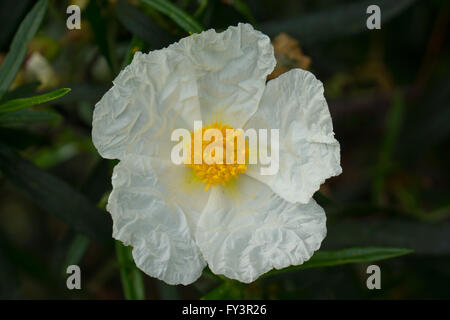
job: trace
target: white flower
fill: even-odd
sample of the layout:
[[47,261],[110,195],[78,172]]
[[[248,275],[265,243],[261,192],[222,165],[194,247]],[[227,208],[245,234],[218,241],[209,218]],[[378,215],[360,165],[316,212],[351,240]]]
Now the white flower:
[[[266,78],[275,66],[273,48],[268,37],[246,24],[240,24],[221,33],[210,30],[184,38],[167,48],[145,54],[137,52],[131,64],[124,69],[114,81],[114,85],[97,104],[94,111],[92,139],[103,158],[120,159],[112,178],[113,189],[107,207],[113,218],[113,237],[133,247],[133,256],[137,266],[149,275],[160,279],[169,284],[189,284],[198,279],[207,263],[212,272],[247,283],[251,282],[267,271],[301,264],[309,259],[319,247],[326,234],[326,218],[323,210],[311,197],[326,178],[340,174],[340,147],[334,136],[330,114],[323,93],[323,85],[311,73],[298,69],[292,70],[266,83]],[[219,184],[205,191],[205,184],[198,180],[189,166],[173,164],[170,159],[172,131],[177,128],[193,129],[193,124],[197,119],[207,125],[219,121],[235,128],[278,128],[280,137],[280,158],[278,174],[271,176],[261,176],[257,165],[249,165],[246,171],[224,187]]]

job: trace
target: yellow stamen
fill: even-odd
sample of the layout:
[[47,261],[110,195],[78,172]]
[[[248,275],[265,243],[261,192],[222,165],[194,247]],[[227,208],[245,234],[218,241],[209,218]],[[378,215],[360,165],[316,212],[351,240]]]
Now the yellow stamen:
[[[209,129],[218,129],[222,134],[222,139],[218,141],[218,145],[223,147],[222,157],[222,161],[211,162],[215,155],[215,151],[214,147],[208,156],[204,154],[205,148],[216,141],[214,136],[210,141],[202,139],[202,146],[201,151],[203,160],[201,164],[194,164],[194,152],[192,152],[190,162],[187,166],[191,167],[196,175],[202,182],[206,183],[205,192],[212,186],[215,186],[219,183],[224,186],[233,179],[244,173],[247,169],[246,163],[248,158],[248,144],[246,140],[243,144],[244,148],[238,152],[239,145],[237,136],[227,136],[227,129],[231,130],[235,135],[239,135],[240,131],[236,130],[231,127],[218,122],[205,126],[202,129],[201,136],[203,137],[204,132]],[[227,161],[227,146],[231,146],[233,143],[233,153],[231,158]],[[238,154],[244,155],[245,160],[244,163],[238,163]],[[194,150],[194,132],[191,132],[191,150]],[[204,160],[208,159],[208,163]]]

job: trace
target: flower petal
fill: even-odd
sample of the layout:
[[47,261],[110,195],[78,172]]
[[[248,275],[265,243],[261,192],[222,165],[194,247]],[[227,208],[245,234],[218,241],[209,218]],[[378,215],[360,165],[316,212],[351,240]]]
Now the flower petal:
[[182,208],[183,213],[186,217],[192,235],[194,235],[197,227],[198,221],[208,201],[210,194],[210,190],[205,191],[205,185],[195,174],[192,169],[183,164],[179,165],[175,165],[171,162],[152,158],[150,161],[159,181],[165,186],[165,196]]
[[264,89],[267,75],[271,73],[276,63],[272,46],[268,37],[260,32],[253,29],[251,25],[241,23],[237,26],[230,27],[222,33],[216,33],[213,29],[182,39],[179,43],[195,70],[197,78],[199,99],[204,124],[209,124],[216,121],[220,121],[236,128],[241,128],[245,122],[256,110]]
[[250,177],[243,175],[236,180],[236,185],[231,189],[219,187],[214,187],[207,205],[200,219],[196,234],[196,240],[212,272],[247,283],[252,282],[260,276],[273,268],[280,269],[292,265],[299,265],[308,260],[319,247],[326,234],[326,218],[323,210],[312,198],[308,204],[295,204],[287,202],[278,196],[266,185]]
[[246,123],[245,128],[263,129],[279,129],[279,169],[277,174],[264,176],[260,174],[260,166],[250,166],[246,173],[250,176],[269,185],[273,191],[289,202],[308,203],[313,194],[327,178],[338,175],[342,172],[340,164],[340,147],[338,142],[334,137],[332,122],[327,103],[323,94],[323,85],[312,73],[299,69],[293,69],[268,83],[258,109],[252,118]]
[[191,235],[192,233],[185,215],[186,208],[175,199],[171,191],[160,178],[156,169],[164,167],[161,163],[157,165],[152,164],[152,159],[140,156],[125,156],[115,168],[112,180],[113,190],[108,201],[107,210],[111,213],[113,220],[113,237],[121,241],[126,245],[133,246],[133,257],[138,267],[151,276],[158,278],[169,284],[189,284],[195,281],[201,275],[205,262]]
[[165,159],[170,158],[170,133],[177,128],[193,129],[194,121],[203,120],[205,125],[217,121],[240,128],[255,111],[264,90],[266,77],[275,67],[275,59],[269,38],[246,24],[240,24],[236,27],[231,27],[221,33],[210,30],[184,38],[165,49],[154,51],[147,54],[136,53],[131,64],[122,71],[114,81],[114,86],[103,96],[94,109],[92,137],[95,146],[104,158],[121,159],[126,153],[159,157]]
[[115,159],[121,159],[127,153],[133,154],[159,156],[170,160],[170,136],[174,128],[184,128],[192,130],[194,120],[201,120],[197,94],[196,76],[187,59],[172,48],[163,49],[145,54],[140,52],[136,53],[130,65],[123,69],[114,81],[114,85],[102,98],[96,105],[93,116],[92,138],[95,146],[104,158]]

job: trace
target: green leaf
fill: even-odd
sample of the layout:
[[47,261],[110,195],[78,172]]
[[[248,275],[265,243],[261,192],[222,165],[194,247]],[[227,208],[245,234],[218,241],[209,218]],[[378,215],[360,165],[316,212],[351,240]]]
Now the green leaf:
[[146,4],[150,6],[169,17],[172,20],[179,26],[183,29],[190,34],[203,32],[203,28],[194,18],[184,11],[177,6],[166,0],[140,0],[140,2]]
[[[110,181],[111,176],[110,161],[111,160],[101,159],[91,171],[90,175],[83,184],[80,191],[87,196],[89,200],[95,203],[99,203],[103,195],[111,188]],[[68,237],[70,237],[70,244],[64,246],[64,262],[61,270],[65,275],[67,266],[77,264],[81,261],[90,245],[90,239],[82,234],[73,234],[73,232],[69,232]]]
[[123,0],[119,0],[116,5],[116,14],[118,19],[126,29],[138,38],[144,40],[152,49],[159,49],[167,46],[177,39],[159,26],[149,17],[136,7],[132,5],[127,1]]
[[256,21],[251,12],[249,8],[246,3],[242,0],[234,0],[233,3],[234,8],[243,16],[253,25],[256,25]]
[[35,0],[26,0],[18,1],[8,0],[0,1],[0,18],[2,22],[2,31],[0,34],[0,48],[6,48],[18,27],[28,12]]
[[55,216],[71,226],[76,230],[87,235],[93,239],[107,243],[111,238],[112,223],[108,214],[95,206],[83,195],[63,181],[42,170],[31,163],[22,158],[8,147],[0,142],[0,169],[9,180],[28,195],[33,202],[47,212]]
[[127,247],[123,245],[118,241],[116,241],[116,250],[120,271],[123,289],[126,300],[145,300],[145,291],[142,274],[140,270],[136,266],[133,259],[132,255],[132,251],[131,247]]
[[383,199],[385,180],[386,177],[392,167],[393,162],[392,158],[395,146],[396,146],[401,127],[403,122],[405,105],[403,97],[400,93],[394,94],[393,102],[386,117],[385,134],[381,148],[379,153],[379,157],[376,169],[374,173],[373,186],[372,186],[374,202],[380,204],[384,203]]
[[38,88],[41,83],[38,81],[35,81],[27,83],[21,85],[14,89],[5,93],[3,97],[0,101],[0,103],[3,103],[9,100],[20,98],[29,97],[36,94],[36,92]]
[[[359,248],[354,248],[332,251],[325,251],[323,250],[316,252],[310,260],[301,265],[288,267],[280,270],[272,270],[261,276],[261,278],[264,278],[278,274],[283,273],[311,268],[334,266],[353,263],[371,262],[393,258],[408,254],[413,252],[413,250],[408,249],[385,247],[363,247]],[[222,283],[201,298],[207,300],[230,299],[245,299],[245,285],[234,280],[225,279]]]
[[[367,8],[374,1],[368,0],[341,6],[317,13],[299,16],[276,21],[267,22],[260,25],[260,30],[270,36],[273,37],[284,31],[299,40],[302,45],[315,43],[341,37],[360,33],[368,30],[366,25],[366,21],[369,15],[365,13]],[[381,8],[381,19],[382,27],[390,20],[402,12],[417,0],[399,0],[395,1],[389,0],[381,0],[376,3]]]
[[88,20],[91,26],[93,32],[94,38],[98,46],[101,53],[105,58],[113,74],[117,74],[117,62],[114,53],[112,42],[110,35],[110,31],[107,29],[108,25],[106,20],[102,14],[100,6],[96,0],[91,0],[85,9],[85,13]]
[[94,103],[101,99],[104,94],[110,87],[110,85],[98,84],[91,83],[87,84],[86,82],[82,84],[70,84],[71,91],[70,94],[66,95],[62,97],[56,101],[49,101],[50,105],[55,103],[63,105],[74,104],[80,103],[78,102],[83,101]]
[[159,296],[161,300],[179,300],[182,298],[180,294],[177,286],[168,285],[162,281],[158,281],[157,284]]
[[68,249],[67,254],[65,257],[65,262],[63,266],[62,274],[66,274],[66,270],[69,265],[78,265],[80,262],[90,244],[90,239],[82,234],[76,234]]
[[45,15],[47,7],[47,0],[39,0],[28,14],[20,25],[14,37],[7,56],[0,67],[0,98],[3,96],[10,86],[15,78],[26,55],[27,49],[27,43],[33,38],[39,27]]
[[351,219],[342,219],[327,229],[327,235],[321,247],[326,250],[331,250],[353,246],[384,246],[410,248],[417,254],[435,255],[450,254],[450,222],[428,223],[403,219],[365,219],[362,221]]
[[198,19],[204,12],[208,5],[209,0],[199,0],[199,6],[195,12],[194,14],[194,18]]
[[47,122],[51,122],[56,121],[61,118],[57,113],[44,110],[19,110],[19,111],[7,113],[1,116],[0,117],[0,126],[7,127],[21,127],[26,126],[32,123]]
[[372,262],[382,260],[388,259],[408,254],[413,252],[413,250],[400,248],[378,247],[363,247],[361,248],[353,248],[334,251],[326,251],[322,250],[315,253],[311,259],[301,265],[288,267],[280,270],[273,270],[262,276],[265,277],[281,273],[311,268],[334,266],[352,263]]
[[0,105],[0,115],[2,114],[19,110],[44,103],[58,98],[63,96],[68,93],[72,89],[66,88],[62,88],[51,92],[33,97],[10,100]]
[[239,282],[234,280],[230,280],[226,279],[219,285],[203,296],[200,300],[224,300],[237,299],[241,300],[246,298],[244,294],[245,284]]

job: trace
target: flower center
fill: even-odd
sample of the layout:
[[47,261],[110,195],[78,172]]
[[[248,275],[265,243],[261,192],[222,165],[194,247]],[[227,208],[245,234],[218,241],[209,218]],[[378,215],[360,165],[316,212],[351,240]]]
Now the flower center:
[[191,132],[191,143],[190,162],[187,166],[191,167],[196,175],[202,182],[206,183],[205,192],[211,186],[215,186],[219,183],[225,186],[229,182],[247,170],[246,164],[248,157],[248,144],[243,137],[243,130],[237,130],[227,125],[223,125],[219,122],[204,126],[202,129]]

